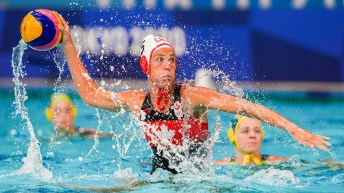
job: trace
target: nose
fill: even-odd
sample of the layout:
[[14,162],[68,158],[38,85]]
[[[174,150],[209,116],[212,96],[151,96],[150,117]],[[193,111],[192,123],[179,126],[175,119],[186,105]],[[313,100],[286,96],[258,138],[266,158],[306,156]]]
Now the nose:
[[166,61],[163,61],[163,68],[166,70],[170,70],[171,69],[171,65],[172,65],[168,60],[164,60]]
[[250,131],[249,133],[249,137],[252,138],[256,138],[256,133],[254,131]]

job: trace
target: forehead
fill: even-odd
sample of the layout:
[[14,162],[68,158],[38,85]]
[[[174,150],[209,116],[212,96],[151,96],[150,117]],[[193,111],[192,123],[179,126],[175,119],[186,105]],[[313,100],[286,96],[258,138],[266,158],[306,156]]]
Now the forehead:
[[54,103],[53,108],[70,108],[72,106],[69,102],[65,101],[58,101]]
[[171,47],[167,46],[166,46],[159,48],[154,51],[152,55],[152,56],[163,55],[167,56],[171,55],[175,55],[174,51]]
[[242,121],[241,120],[240,124],[238,128],[240,129],[241,128],[251,127],[249,128],[253,127],[252,128],[258,127],[261,128],[261,126],[258,120],[250,118],[247,118]]

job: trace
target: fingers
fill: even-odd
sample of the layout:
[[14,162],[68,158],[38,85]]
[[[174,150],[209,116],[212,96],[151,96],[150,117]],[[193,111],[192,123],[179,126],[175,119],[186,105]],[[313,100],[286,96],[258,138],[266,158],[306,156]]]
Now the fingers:
[[324,151],[329,152],[331,151],[326,147],[327,146],[322,145],[318,146],[318,148],[322,150]]
[[331,151],[325,146],[325,145],[321,143],[322,144],[318,144],[314,145],[313,143],[305,141],[301,142],[302,144],[309,147],[313,149],[315,147],[316,147],[324,151],[329,152]]
[[325,152],[329,152],[329,149],[325,146],[330,146],[332,145],[328,142],[323,140],[318,139],[317,141],[312,143],[313,147],[310,148],[313,148],[315,146],[322,150],[327,151]]
[[316,136],[323,138],[321,139],[329,140],[330,138],[325,136],[319,135]]
[[331,151],[325,146],[331,146],[331,144],[325,140],[327,140],[330,138],[323,136],[317,135],[310,133],[310,135],[299,135],[295,136],[295,139],[302,144],[311,148],[317,147],[318,148],[324,151],[329,152]]
[[61,23],[62,21],[62,26],[60,25],[58,25],[58,27],[63,33],[65,31],[69,33],[69,26],[63,17],[60,15]]
[[314,148],[314,145],[313,144],[309,142],[304,140],[301,140],[298,142],[304,145],[309,147]]
[[332,146],[332,144],[326,141],[323,141],[323,143],[327,146]]
[[331,139],[329,138],[324,136],[316,135],[314,136],[316,137],[312,137],[313,139],[313,141],[317,142],[322,145],[327,146],[332,146],[331,143],[330,143],[327,141],[325,141]]
[[63,48],[66,45],[73,44],[72,41],[70,33],[70,29],[69,26],[63,17],[60,14],[61,24],[58,25],[58,29],[62,32],[62,37],[60,43],[62,46]]

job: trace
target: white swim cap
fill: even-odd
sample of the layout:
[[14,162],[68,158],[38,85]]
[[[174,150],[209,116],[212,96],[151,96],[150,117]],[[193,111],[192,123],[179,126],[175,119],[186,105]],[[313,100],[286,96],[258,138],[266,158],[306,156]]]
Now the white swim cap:
[[148,35],[143,39],[140,52],[141,56],[140,61],[140,65],[142,70],[146,75],[150,74],[150,70],[149,66],[150,66],[151,59],[153,52],[157,50],[158,48],[169,47],[174,51],[174,49],[170,43],[164,38],[152,35]]

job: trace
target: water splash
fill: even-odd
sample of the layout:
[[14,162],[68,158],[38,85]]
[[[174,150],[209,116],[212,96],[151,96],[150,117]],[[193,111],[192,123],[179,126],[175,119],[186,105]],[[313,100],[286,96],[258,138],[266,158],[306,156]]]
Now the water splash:
[[300,183],[300,180],[296,177],[294,175],[291,171],[275,169],[271,167],[265,170],[260,170],[252,175],[243,180],[249,182],[261,183],[262,184],[278,186],[286,186],[292,184],[296,184]]
[[196,71],[195,80],[195,86],[201,86],[206,87],[211,89],[215,89],[215,85],[214,81],[213,81],[210,73],[209,70],[208,70],[204,68],[201,68]]
[[99,130],[102,124],[102,122],[99,111],[100,110],[96,109],[96,115],[98,119],[98,124],[96,132],[94,138],[94,143],[92,147],[89,151],[85,157],[86,158],[94,151],[98,153],[99,151],[98,152],[97,147],[99,144],[99,138],[98,136]]
[[[115,114],[108,111],[102,110],[96,110],[100,112],[101,113],[97,113],[99,120],[104,120],[106,121],[108,126],[110,127],[111,131],[114,135],[113,139],[115,143],[114,147],[117,151],[119,153],[120,157],[124,157],[128,151],[130,147],[133,142],[137,137],[138,136],[137,131],[138,126],[136,125],[137,121],[133,117],[129,115],[125,112],[124,108],[120,108],[122,110],[116,113]],[[121,127],[125,131],[130,131],[129,133],[125,132],[123,133],[122,129],[115,128],[117,127]],[[122,132],[117,132],[120,130]]]
[[64,70],[64,64],[66,63],[66,59],[63,52],[63,48],[59,45],[58,45],[56,50],[54,51],[53,55],[53,59],[59,71],[59,75],[55,83],[54,84],[54,92],[61,90],[61,89],[58,85],[61,81],[62,74]]
[[13,49],[12,58],[11,64],[12,62],[13,74],[14,76],[13,81],[15,84],[14,88],[15,94],[15,101],[14,103],[16,107],[16,115],[20,114],[22,119],[26,121],[26,125],[28,130],[30,134],[30,142],[27,153],[27,157],[23,158],[23,166],[19,169],[18,173],[20,174],[27,173],[31,173],[33,176],[42,180],[50,180],[52,177],[52,173],[42,165],[42,156],[40,152],[40,144],[35,135],[32,124],[29,118],[28,114],[28,110],[23,103],[28,99],[26,90],[25,89],[26,84],[25,84],[19,79],[24,77],[26,74],[23,70],[25,66],[23,66],[22,59],[24,52],[27,48],[27,46],[22,39],[20,40],[18,45]]

